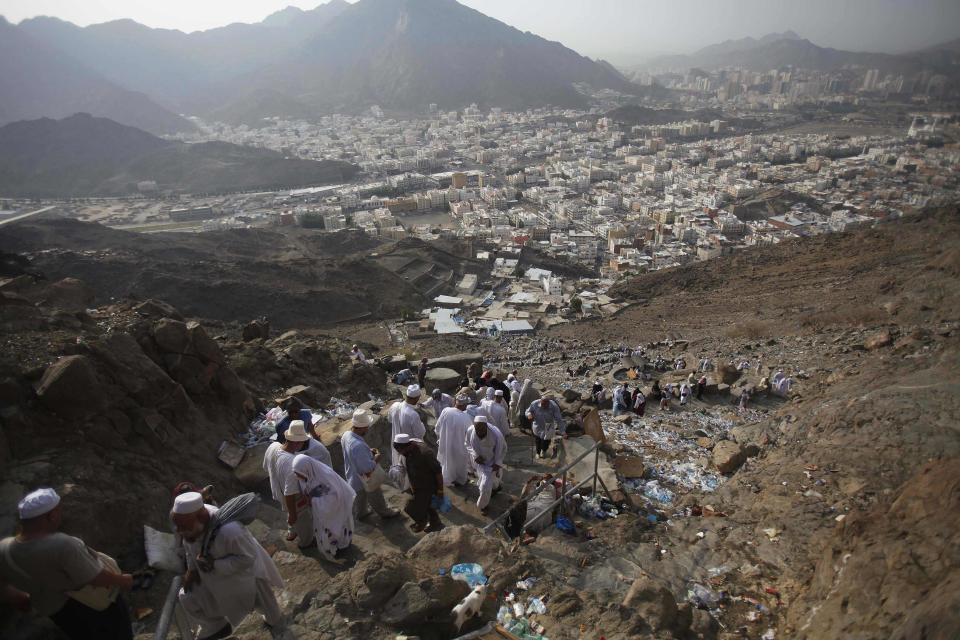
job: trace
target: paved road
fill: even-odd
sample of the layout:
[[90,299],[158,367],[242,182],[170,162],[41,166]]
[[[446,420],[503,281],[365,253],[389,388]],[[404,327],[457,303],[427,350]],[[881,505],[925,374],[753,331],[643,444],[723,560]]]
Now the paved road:
[[24,213],[0,220],[0,225],[4,225],[44,213],[53,209],[57,208],[58,205],[52,205],[30,212]]

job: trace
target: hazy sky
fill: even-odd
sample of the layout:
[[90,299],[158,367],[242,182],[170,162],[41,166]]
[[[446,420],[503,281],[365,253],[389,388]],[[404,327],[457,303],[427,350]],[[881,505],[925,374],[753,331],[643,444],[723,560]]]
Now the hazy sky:
[[[511,25],[563,43],[584,54],[624,64],[658,53],[686,53],[723,40],[791,29],[820,45],[856,50],[898,52],[960,37],[960,0],[460,0],[465,4]],[[186,31],[206,29],[234,22],[257,22],[272,12],[291,4],[309,9],[318,4],[319,0],[0,0],[0,14],[13,22],[37,15],[51,15],[82,25],[128,17],[152,27],[177,28]]]

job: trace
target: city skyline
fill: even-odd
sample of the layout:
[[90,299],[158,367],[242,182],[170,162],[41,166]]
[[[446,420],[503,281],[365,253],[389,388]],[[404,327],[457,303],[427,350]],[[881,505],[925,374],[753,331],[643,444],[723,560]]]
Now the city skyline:
[[[530,0],[520,3],[503,0],[461,0],[463,4],[510,25],[562,43],[589,57],[607,59],[620,65],[631,65],[660,54],[690,53],[708,45],[729,40],[791,30],[821,46],[858,51],[897,53],[934,45],[960,36],[960,3],[943,0],[908,2],[900,0],[843,0],[839,2],[818,1],[799,4],[782,1],[744,0],[735,3],[686,0],[665,6],[621,0],[605,0],[588,3],[577,0]],[[42,14],[84,26],[126,18],[154,28],[178,29],[186,32],[211,29],[235,22],[257,22],[289,5],[309,10],[321,3],[316,0],[270,0],[231,2],[214,0],[200,4],[174,0],[163,5],[115,0],[81,4],[57,0],[2,0],[0,14],[15,23]]]

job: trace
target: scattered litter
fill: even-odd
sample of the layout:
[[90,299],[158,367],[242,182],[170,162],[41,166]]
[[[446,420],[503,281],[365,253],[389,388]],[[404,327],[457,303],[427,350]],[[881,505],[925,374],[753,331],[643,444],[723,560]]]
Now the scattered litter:
[[761,636],[761,640],[775,640],[775,631],[772,629],[767,629],[765,633]]
[[145,618],[153,614],[153,608],[138,608],[134,610],[134,616],[137,621],[143,620]]
[[452,508],[452,504],[448,496],[440,496],[434,495],[431,499],[431,507],[436,510],[442,513],[448,513]]
[[546,606],[539,597],[531,597],[528,601],[527,610],[526,608],[527,614],[533,613],[540,614],[545,614],[547,610]]
[[762,530],[763,533],[768,536],[771,541],[776,541],[778,538],[781,531],[775,528],[767,528]]
[[688,591],[688,600],[700,608],[709,609],[716,609],[725,598],[725,594],[721,592],[717,592],[699,584],[694,584]]
[[451,577],[454,579],[466,582],[472,587],[486,584],[487,578],[484,574],[482,566],[475,563],[461,563],[453,566],[450,571]]
[[643,490],[643,495],[650,499],[663,504],[669,504],[673,502],[674,498],[674,494],[667,488],[660,486],[659,481],[653,480],[646,483]]
[[517,582],[515,587],[519,590],[526,591],[531,589],[537,581],[537,577],[530,576],[522,580]]
[[732,571],[732,566],[724,564],[718,567],[715,567],[708,569],[708,574],[712,577],[724,575]]
[[743,575],[747,577],[758,577],[763,573],[758,565],[753,565],[748,563],[744,563],[739,569],[739,572]]
[[557,529],[562,532],[571,535],[576,535],[576,528],[573,522],[568,517],[561,515],[556,518],[555,524]]

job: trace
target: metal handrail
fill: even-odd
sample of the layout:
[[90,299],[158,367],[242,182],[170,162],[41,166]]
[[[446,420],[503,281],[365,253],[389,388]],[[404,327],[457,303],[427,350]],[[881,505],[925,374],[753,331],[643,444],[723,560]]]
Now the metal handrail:
[[178,598],[179,592],[182,585],[183,576],[177,575],[172,579],[154,635],[154,640],[165,640],[170,630],[171,625],[175,622],[182,640],[188,640],[194,637],[193,631]]
[[[609,499],[613,501],[609,490],[598,474],[599,462],[599,442],[595,442],[593,446],[552,475],[557,476],[562,476],[564,491],[560,498],[551,503],[544,513],[551,511],[558,505],[589,482],[593,481],[593,491],[595,495],[598,481]],[[594,453],[594,472],[571,489],[567,489],[567,473],[582,460],[587,457],[590,453]],[[520,504],[528,502],[547,488],[548,484],[544,483],[528,496],[522,498],[509,509],[485,526],[481,531],[488,536],[493,529],[509,516],[510,512]],[[526,531],[526,522],[521,530]]]

